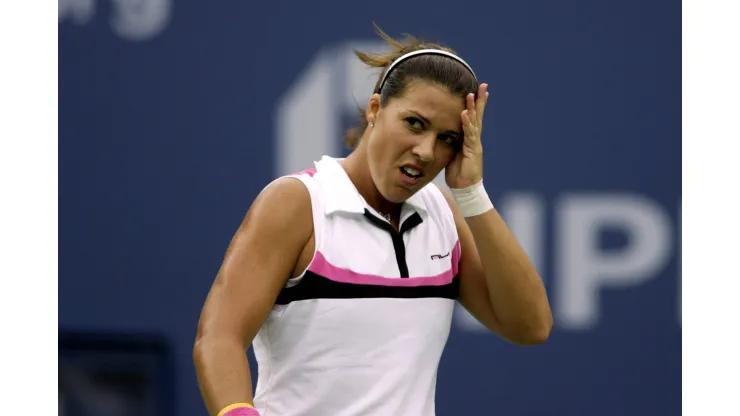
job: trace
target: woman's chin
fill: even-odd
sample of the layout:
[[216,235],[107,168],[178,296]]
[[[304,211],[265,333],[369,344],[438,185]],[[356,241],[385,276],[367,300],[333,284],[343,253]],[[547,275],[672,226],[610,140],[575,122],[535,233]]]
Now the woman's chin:
[[409,189],[409,187],[398,184],[395,184],[385,189],[387,190],[383,193],[383,197],[387,200],[392,203],[400,204],[404,202],[409,198],[417,191],[416,187]]

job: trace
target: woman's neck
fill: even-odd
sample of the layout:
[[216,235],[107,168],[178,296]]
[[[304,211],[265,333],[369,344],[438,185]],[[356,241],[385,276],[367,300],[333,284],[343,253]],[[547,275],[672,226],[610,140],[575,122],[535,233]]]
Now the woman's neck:
[[401,204],[393,203],[385,199],[380,193],[374,183],[372,178],[364,149],[358,148],[349,155],[342,163],[342,165],[349,178],[360,194],[370,206],[383,215],[390,215],[390,217],[396,219],[400,216]]

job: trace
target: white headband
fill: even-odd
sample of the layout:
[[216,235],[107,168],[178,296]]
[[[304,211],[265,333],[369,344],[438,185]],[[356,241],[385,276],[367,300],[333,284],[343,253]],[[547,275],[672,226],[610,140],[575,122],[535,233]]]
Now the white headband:
[[430,54],[443,55],[451,58],[457,61],[465,66],[477,80],[477,78],[474,72],[470,66],[461,58],[454,54],[446,51],[435,49],[423,49],[410,52],[398,58],[389,66],[382,79],[380,83],[376,92],[379,94],[386,80],[386,79],[395,66],[407,59],[411,57],[423,54]]

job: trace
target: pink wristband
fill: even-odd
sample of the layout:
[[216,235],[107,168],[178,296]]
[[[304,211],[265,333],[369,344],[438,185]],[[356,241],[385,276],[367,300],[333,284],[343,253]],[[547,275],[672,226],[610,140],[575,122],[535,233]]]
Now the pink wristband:
[[232,405],[228,406],[221,411],[217,416],[261,416],[257,410],[245,403],[239,403]]
[[231,410],[225,413],[223,416],[260,416],[259,412],[256,409],[248,407],[239,407]]

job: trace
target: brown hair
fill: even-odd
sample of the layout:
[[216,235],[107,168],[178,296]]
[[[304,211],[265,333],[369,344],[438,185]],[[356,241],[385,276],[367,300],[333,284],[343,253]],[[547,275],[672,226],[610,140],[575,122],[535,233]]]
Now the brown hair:
[[[390,99],[402,95],[410,81],[417,80],[425,80],[437,83],[448,88],[451,93],[463,98],[469,93],[477,93],[478,83],[473,74],[462,64],[456,60],[446,56],[433,54],[427,55],[423,54],[408,58],[393,68],[385,80],[381,92],[380,106],[386,105]],[[373,92],[377,92],[381,82],[390,64],[403,55],[413,51],[424,49],[436,49],[454,53],[455,51],[441,44],[422,40],[406,34],[404,41],[397,41],[381,30],[378,26],[374,24],[377,34],[392,47],[392,51],[385,53],[371,53],[354,50],[355,55],[364,63],[373,68],[383,68],[379,76]],[[345,135],[345,144],[350,148],[355,148],[367,126],[364,109],[360,108],[359,125],[348,130]]]

